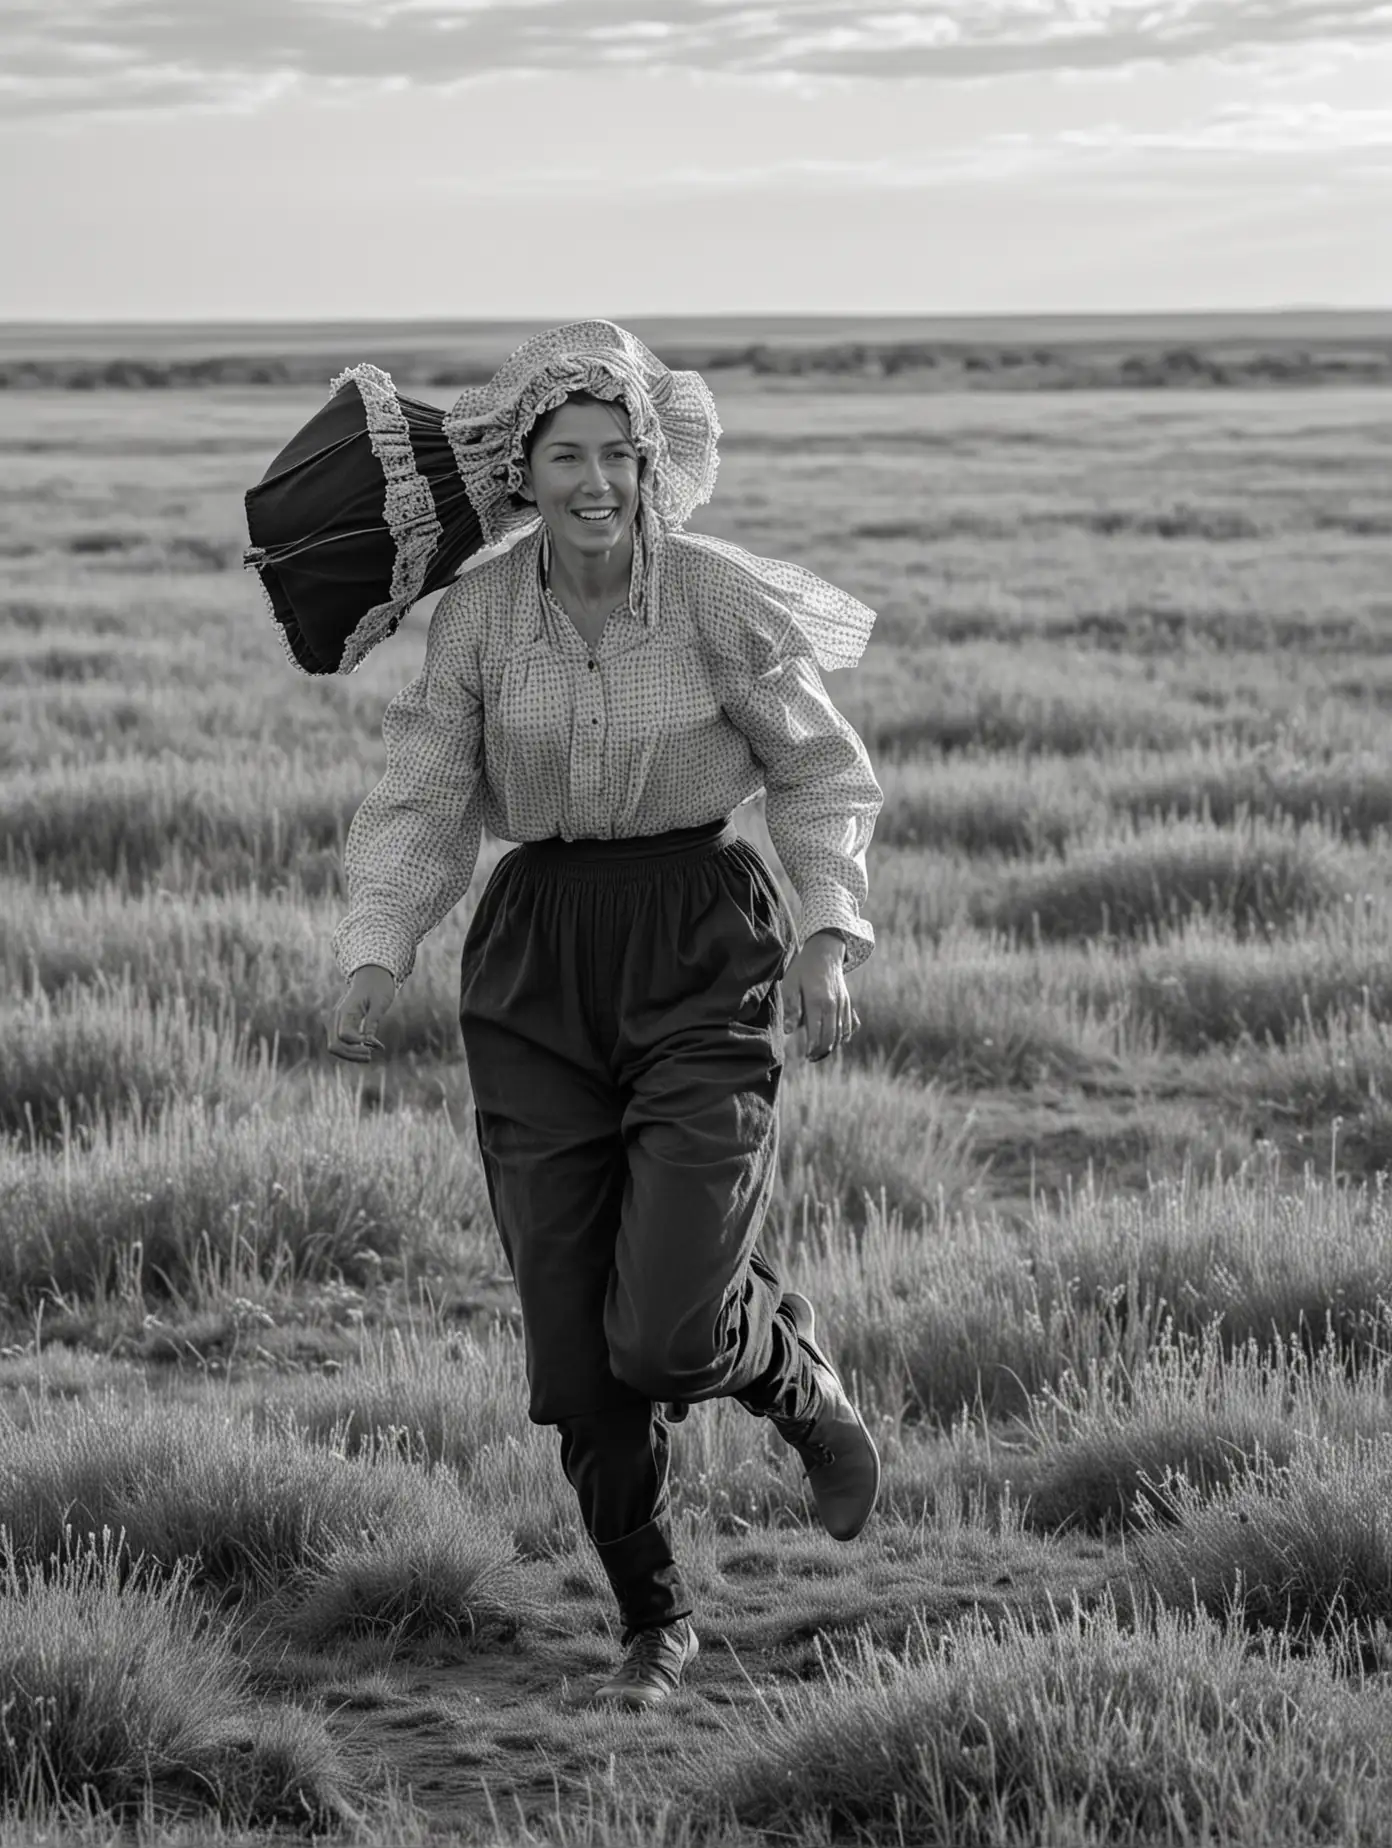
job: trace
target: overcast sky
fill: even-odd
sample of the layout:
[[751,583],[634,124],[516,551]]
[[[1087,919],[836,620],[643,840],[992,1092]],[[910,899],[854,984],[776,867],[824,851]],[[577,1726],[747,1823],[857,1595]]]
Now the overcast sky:
[[778,311],[1004,312],[1392,305],[1392,5],[1374,0],[731,0],[4,0],[0,35],[0,318],[491,317]]

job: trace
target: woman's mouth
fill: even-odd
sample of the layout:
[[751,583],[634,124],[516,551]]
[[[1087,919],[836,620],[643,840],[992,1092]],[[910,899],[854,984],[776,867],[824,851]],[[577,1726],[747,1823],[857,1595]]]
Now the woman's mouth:
[[617,517],[618,508],[606,508],[604,509],[580,509],[574,510],[575,516],[583,522],[593,526],[602,526]]

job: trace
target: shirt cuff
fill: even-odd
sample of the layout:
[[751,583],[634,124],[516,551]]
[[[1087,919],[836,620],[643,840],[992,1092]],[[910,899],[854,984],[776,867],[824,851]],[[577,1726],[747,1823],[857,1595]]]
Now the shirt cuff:
[[345,979],[350,979],[355,970],[366,965],[384,967],[392,973],[398,993],[411,973],[415,963],[415,944],[406,945],[381,931],[380,925],[353,928],[342,926],[333,934],[332,950]]
[[799,948],[819,930],[833,930],[842,936],[846,947],[844,967],[848,971],[860,966],[871,955],[875,942],[874,928],[869,922],[859,917],[849,896],[828,893],[815,895],[804,901]]

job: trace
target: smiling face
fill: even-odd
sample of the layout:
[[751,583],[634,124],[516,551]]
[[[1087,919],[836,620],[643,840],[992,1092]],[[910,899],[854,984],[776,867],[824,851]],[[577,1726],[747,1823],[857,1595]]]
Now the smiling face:
[[639,504],[640,458],[630,436],[629,414],[621,403],[570,399],[539,422],[523,466],[524,496],[535,504],[554,540],[566,555],[599,561],[628,539]]

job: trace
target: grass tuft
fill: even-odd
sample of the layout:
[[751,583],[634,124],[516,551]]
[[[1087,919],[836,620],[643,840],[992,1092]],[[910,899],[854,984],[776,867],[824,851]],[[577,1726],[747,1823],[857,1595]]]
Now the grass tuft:
[[29,1133],[36,1139],[51,1140],[127,1108],[149,1120],[176,1098],[195,1094],[207,1104],[228,1103],[248,1110],[271,1082],[272,1052],[263,1040],[255,1046],[226,1007],[215,1013],[192,1007],[177,993],[147,1000],[125,976],[97,995],[70,985],[56,1001],[35,989],[19,1005],[0,1010],[0,1133]]
[[1326,1448],[1304,1441],[1284,1465],[1269,1459],[1209,1499],[1183,1478],[1171,1477],[1152,1485],[1150,1509],[1134,1557],[1139,1574],[1167,1604],[1216,1612],[1236,1609],[1247,1624],[1308,1637],[1352,1632],[1357,1637],[1374,1640],[1392,1635],[1392,1431],[1373,1438]]
[[1109,1604],[1087,1614],[1076,1605],[1040,1625],[1009,1615],[997,1629],[976,1615],[933,1635],[924,1625],[906,1652],[892,1655],[865,1641],[843,1658],[829,1652],[824,1680],[779,1696],[759,1739],[733,1733],[708,1757],[698,1799],[712,1816],[732,1812],[739,1822],[783,1839],[949,1842],[958,1847],[1212,1840],[1219,1825],[1224,1843],[1374,1844],[1380,1842],[1392,1786],[1383,1748],[1392,1710],[1387,1691],[1345,1691],[1324,1661],[1296,1664],[1276,1649],[1254,1656],[1242,1637],[1207,1618],[1156,1615],[1128,1629]]
[[790,1227],[805,1208],[834,1211],[849,1225],[863,1224],[869,1199],[912,1218],[963,1204],[979,1178],[970,1153],[970,1133],[938,1088],[895,1077],[882,1058],[871,1066],[816,1066],[803,1059],[787,1076],[780,1109],[780,1184],[771,1216],[771,1235],[780,1223]]
[[481,1644],[513,1640],[527,1616],[536,1616],[535,1599],[519,1595],[520,1583],[514,1558],[493,1524],[464,1509],[440,1507],[423,1524],[400,1527],[390,1533],[336,1542],[318,1569],[312,1587],[294,1610],[290,1628],[298,1641],[316,1650],[361,1637],[389,1637],[394,1644],[439,1636]]
[[1349,1443],[1375,1437],[1392,1425],[1387,1366],[1378,1358],[1351,1372],[1337,1344],[1329,1341],[1309,1356],[1297,1341],[1277,1350],[1249,1341],[1226,1352],[1217,1323],[1196,1340],[1177,1338],[1169,1327],[1134,1371],[1113,1361],[1092,1363],[1084,1377],[1071,1374],[1042,1393],[1029,1412],[1030,1455],[1012,1467],[1014,1493],[1025,1502],[1025,1523],[1046,1533],[1069,1527],[1101,1532],[1161,1519],[1171,1504],[1154,1499],[1154,1483],[1179,1478],[1202,1500],[1255,1473],[1288,1467],[1302,1442]]
[[8,1540],[0,1539],[0,1799],[31,1814],[66,1805],[98,1804],[118,1817],[209,1808],[235,1826],[327,1826],[347,1815],[345,1769],[321,1721],[298,1707],[260,1713],[251,1699],[248,1670],[195,1598],[183,1568],[161,1576],[132,1565],[109,1535],[45,1563],[19,1558]]
[[[352,1559],[358,1547],[385,1565],[393,1557],[414,1572],[439,1551],[438,1584],[465,1592],[475,1586],[480,1603],[476,1619],[468,1602],[457,1609],[458,1627],[481,1634],[495,1634],[503,1608],[522,1614],[532,1604],[506,1532],[474,1508],[450,1473],[422,1468],[385,1451],[355,1459],[303,1442],[288,1431],[254,1433],[247,1423],[219,1416],[216,1407],[152,1405],[136,1412],[114,1400],[86,1407],[78,1417],[48,1417],[23,1430],[0,1423],[0,1499],[15,1556],[24,1566],[60,1559],[104,1532],[123,1536],[113,1562],[144,1560],[150,1570],[188,1573],[197,1587],[231,1598],[309,1596],[323,1580],[329,1561]],[[456,1527],[465,1538],[469,1572],[451,1534]],[[388,1597],[380,1568],[375,1575],[381,1601]]]
[[1148,826],[1127,837],[1110,837],[1082,845],[1057,864],[1035,864],[1009,875],[998,889],[981,894],[973,907],[973,921],[982,927],[1052,942],[1139,937],[1184,923],[1198,914],[1222,921],[1240,938],[1284,929],[1338,901],[1347,884],[1335,857],[1335,842],[1320,830],[1247,823],[1222,828],[1192,821]]
[[0,1300],[26,1314],[56,1295],[71,1307],[116,1298],[135,1308],[175,1298],[192,1307],[236,1293],[246,1279],[341,1278],[361,1284],[388,1270],[425,1266],[446,1240],[467,1269],[470,1227],[491,1231],[481,1175],[443,1116],[406,1123],[369,1114],[346,1087],[323,1081],[296,1113],[277,1111],[269,1091],[245,1117],[231,1117],[197,1099],[172,1101],[151,1124],[132,1116],[105,1119],[89,1134],[52,1151],[29,1152],[14,1140],[0,1144],[0,1199],[7,1235],[0,1247]]

